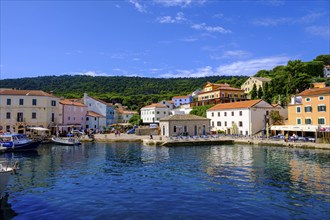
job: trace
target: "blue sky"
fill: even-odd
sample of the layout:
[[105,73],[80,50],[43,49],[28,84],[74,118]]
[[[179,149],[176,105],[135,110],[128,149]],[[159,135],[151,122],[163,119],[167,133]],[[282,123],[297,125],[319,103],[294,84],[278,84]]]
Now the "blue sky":
[[218,75],[252,75],[262,69],[271,69],[276,66],[285,64],[290,60],[310,61],[320,54],[329,54],[329,19],[329,1],[313,0],[293,0],[289,1],[275,0],[245,1],[167,0],[87,1],[27,1],[1,0],[0,79],[71,74],[102,76],[180,77],[196,77]]

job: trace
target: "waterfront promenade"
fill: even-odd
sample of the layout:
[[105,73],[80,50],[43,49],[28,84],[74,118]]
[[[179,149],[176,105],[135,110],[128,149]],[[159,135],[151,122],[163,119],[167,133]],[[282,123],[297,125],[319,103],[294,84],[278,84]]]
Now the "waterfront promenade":
[[169,146],[192,145],[201,145],[224,144],[231,144],[235,143],[240,144],[266,145],[273,146],[293,147],[300,148],[323,149],[330,150],[330,144],[328,143],[299,142],[286,142],[283,140],[276,140],[256,138],[238,137],[227,136],[198,138],[179,138],[173,137],[171,138],[167,137],[163,137],[159,135],[153,135],[152,140],[149,135],[122,134],[119,136],[112,133],[110,134],[98,134],[94,135],[95,142],[142,142],[147,145],[164,146]]

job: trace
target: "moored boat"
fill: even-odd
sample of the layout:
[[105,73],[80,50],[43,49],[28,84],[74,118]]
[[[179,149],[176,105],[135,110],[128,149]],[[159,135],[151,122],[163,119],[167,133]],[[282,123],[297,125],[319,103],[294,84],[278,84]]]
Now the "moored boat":
[[41,141],[36,141],[28,138],[26,135],[22,134],[1,134],[0,137],[0,152],[3,151],[14,151],[27,150],[31,150],[35,149],[40,145]]
[[81,144],[79,140],[77,138],[71,137],[57,137],[53,136],[52,139],[53,142],[61,145],[79,145]]

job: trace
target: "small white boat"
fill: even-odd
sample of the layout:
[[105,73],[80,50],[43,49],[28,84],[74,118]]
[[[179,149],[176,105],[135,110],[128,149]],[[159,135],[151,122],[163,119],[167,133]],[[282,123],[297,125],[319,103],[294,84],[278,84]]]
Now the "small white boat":
[[18,163],[16,163],[12,166],[6,165],[4,165],[0,163],[0,201],[3,198],[5,190],[9,180],[10,175],[16,173],[16,169],[18,169]]
[[53,136],[52,139],[53,142],[58,144],[65,145],[78,145],[82,144],[80,142],[77,138],[71,137],[57,137]]

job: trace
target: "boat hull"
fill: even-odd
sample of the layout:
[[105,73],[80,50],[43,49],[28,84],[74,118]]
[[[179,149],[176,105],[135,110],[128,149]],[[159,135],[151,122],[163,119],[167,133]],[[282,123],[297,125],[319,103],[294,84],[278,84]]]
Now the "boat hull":
[[70,146],[81,145],[81,143],[80,142],[75,140],[71,140],[59,138],[52,138],[52,141],[57,144],[62,145]]
[[40,145],[41,141],[33,141],[29,142],[20,144],[13,145],[13,146],[7,147],[5,146],[6,145],[2,146],[1,150],[5,152],[14,151],[19,151],[34,150]]

